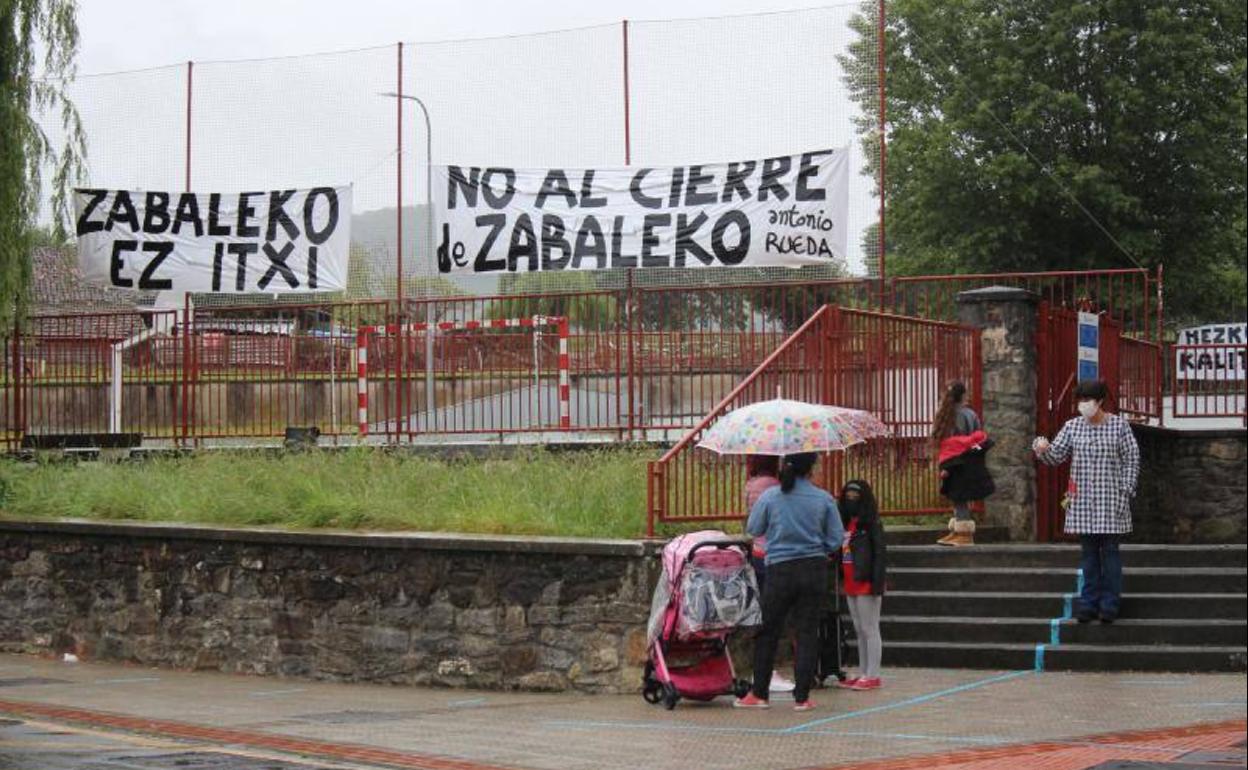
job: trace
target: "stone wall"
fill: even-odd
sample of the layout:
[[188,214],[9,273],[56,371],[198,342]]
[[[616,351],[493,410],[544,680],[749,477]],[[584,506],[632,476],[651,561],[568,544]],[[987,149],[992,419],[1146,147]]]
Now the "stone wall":
[[1140,480],[1133,506],[1135,541],[1165,543],[1246,543],[1248,537],[1248,430],[1181,431],[1145,426],[1135,426],[1135,434],[1141,450]]
[[658,564],[651,546],[642,542],[400,535],[344,535],[110,524],[0,522],[0,652],[75,653],[81,657],[180,668],[324,679],[493,688],[603,692],[636,691],[645,657],[645,624]]
[[984,525],[1008,527],[1011,540],[1029,540],[1035,537],[1036,471],[1030,447],[1036,431],[1036,317],[1038,296],[1030,291],[1005,287],[990,287],[958,293],[959,322],[981,329],[981,352],[983,371],[983,421],[995,444],[987,456],[987,464],[998,489],[985,503]]

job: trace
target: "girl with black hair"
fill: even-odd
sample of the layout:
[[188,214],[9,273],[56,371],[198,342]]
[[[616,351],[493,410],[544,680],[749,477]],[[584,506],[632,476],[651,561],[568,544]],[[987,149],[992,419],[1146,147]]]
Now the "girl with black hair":
[[860,676],[842,681],[838,686],[860,691],[881,688],[880,669],[882,646],[879,623],[886,578],[886,549],[884,532],[873,491],[865,480],[852,480],[845,484],[840,494],[840,513],[846,529],[841,553],[842,587],[854,626],[857,643]]
[[818,622],[826,599],[829,557],[839,551],[843,538],[843,528],[836,503],[832,496],[808,480],[818,456],[812,452],[785,457],[780,474],[780,485],[766,490],[751,509],[745,529],[750,535],[766,537],[766,581],[763,591],[763,627],[755,642],[753,687],[751,692],[733,703],[738,708],[767,708],[776,650],[787,616],[792,612],[792,624],[797,632],[795,710],[806,711],[816,707],[809,695],[815,676],[818,642]]

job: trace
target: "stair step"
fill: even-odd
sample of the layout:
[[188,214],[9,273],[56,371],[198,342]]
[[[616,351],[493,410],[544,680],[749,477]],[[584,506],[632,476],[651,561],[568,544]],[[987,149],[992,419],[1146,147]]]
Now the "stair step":
[[[1051,620],[1042,618],[934,617],[926,616],[899,616],[885,615],[880,620],[882,638],[886,647],[895,642],[920,642],[936,640],[955,640],[967,642],[990,643],[1035,643],[1047,641],[1051,634]],[[889,607],[887,598],[884,607]],[[847,627],[852,631],[852,622]]]
[[[885,598],[884,607],[891,616],[969,616],[989,618],[1013,617],[1017,618],[1060,617],[1065,609],[1063,597],[1052,593],[1007,592],[981,592],[891,591]],[[1158,593],[1123,596],[1121,614],[1129,618],[1150,618],[1167,619],[1200,618],[1243,619],[1248,615],[1248,596],[1243,593],[1193,594]]]
[[[1245,670],[1248,648],[1241,646],[1204,646],[1198,647],[1159,645],[1144,646],[1126,645],[1060,645],[1046,646],[1043,654],[1044,670],[1241,672]],[[884,666],[943,667],[977,669],[1031,669],[1036,661],[1036,644],[892,642],[885,641]]]
[[[1062,621],[1059,625],[1059,638],[1062,644],[1221,646],[1243,646],[1248,644],[1248,620],[1174,619],[1166,620],[1127,618],[1110,625],[1096,623],[1080,624],[1073,620]],[[1044,618],[986,618],[966,617],[886,616],[881,618],[881,632],[886,644],[895,641],[953,641],[975,643],[1048,643],[1052,635],[1052,620]]]
[[1110,625],[1094,622],[1081,625],[1073,620],[1063,621],[1059,628],[1061,645],[1128,645],[1132,646],[1165,645],[1192,647],[1221,646],[1243,647],[1248,644],[1248,621],[1213,619],[1153,619],[1123,618]]
[[[886,531],[886,537],[889,547],[916,545],[934,545],[936,540],[948,533],[947,529],[942,527],[899,525],[890,525],[885,518],[884,523]],[[976,541],[980,543],[1006,543],[1009,539],[1009,530],[1004,527],[980,527],[975,534]]]
[[[973,566],[964,568],[950,567],[897,567],[888,569],[889,583],[895,590],[908,591],[1046,592],[1059,593],[1073,592],[1077,584],[1075,567],[985,567]],[[1130,594],[1164,593],[1236,593],[1248,591],[1248,571],[1235,568],[1182,568],[1124,567],[1124,589]]]
[[[885,637],[882,662],[884,666],[944,668],[991,669],[1021,670],[1034,668],[1036,643],[920,642],[892,642]],[[850,641],[851,657],[856,660],[856,644]]]
[[1045,670],[1092,671],[1159,671],[1182,672],[1244,672],[1248,661],[1248,646],[1111,645],[1072,644],[1046,648],[1044,655]]
[[[961,549],[935,545],[907,545],[889,546],[889,565],[900,568],[966,568],[983,567],[1022,568],[1033,567],[1076,568],[1079,561],[1079,545],[985,544]],[[1124,567],[1199,568],[1248,568],[1248,545],[1174,546],[1126,543],[1122,547]]]

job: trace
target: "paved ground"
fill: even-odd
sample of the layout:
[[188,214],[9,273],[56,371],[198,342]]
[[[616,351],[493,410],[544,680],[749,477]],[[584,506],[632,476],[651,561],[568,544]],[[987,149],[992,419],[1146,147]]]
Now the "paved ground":
[[644,703],[639,696],[542,695],[341,684],[170,671],[90,663],[71,664],[28,657],[0,656],[0,714],[19,723],[0,727],[0,769],[145,770],[156,767],[215,770],[393,767],[468,770],[484,768],[547,768],[565,770],[638,767],[681,770],[854,767],[875,770],[1029,768],[1080,770],[1091,767],[1194,768],[1220,758],[1244,768],[1245,675],[1082,674],[901,669],[891,671],[884,690],[866,693],[818,691],[816,712],[796,713],[779,699],[767,712],[736,712],[727,699],[705,705],[681,703],[672,713]]

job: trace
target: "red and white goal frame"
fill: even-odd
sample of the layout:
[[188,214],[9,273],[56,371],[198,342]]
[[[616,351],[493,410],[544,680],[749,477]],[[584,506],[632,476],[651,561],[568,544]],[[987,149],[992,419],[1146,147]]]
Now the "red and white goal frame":
[[[426,332],[431,328],[443,332],[490,329],[554,327],[558,335],[559,409],[559,428],[565,430],[570,428],[570,395],[568,338],[569,334],[568,321],[565,316],[544,316],[536,315],[531,317],[496,319],[484,321],[448,322],[429,323],[425,322],[404,324],[403,329],[409,333]],[[361,438],[368,436],[368,350],[370,337],[380,335],[396,335],[401,327],[397,324],[387,324],[383,326],[361,326],[357,328],[357,375],[358,431]]]

